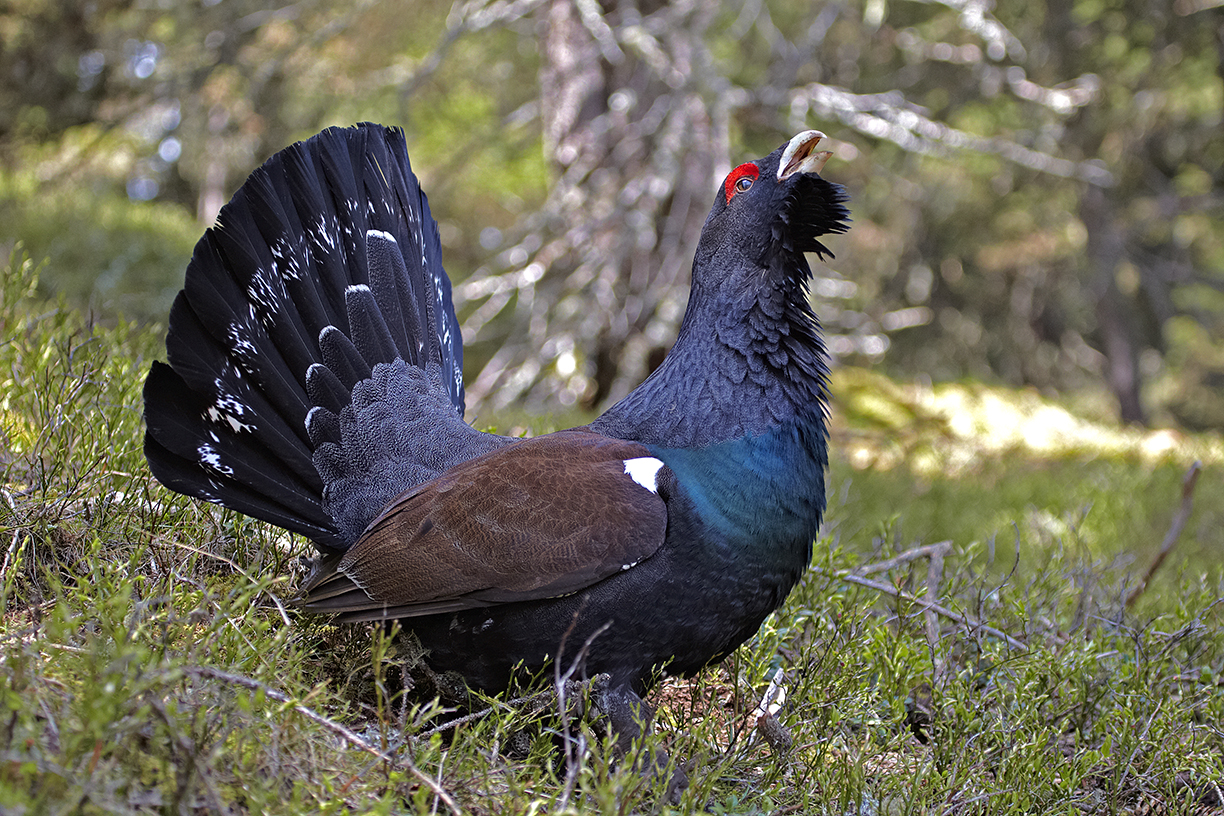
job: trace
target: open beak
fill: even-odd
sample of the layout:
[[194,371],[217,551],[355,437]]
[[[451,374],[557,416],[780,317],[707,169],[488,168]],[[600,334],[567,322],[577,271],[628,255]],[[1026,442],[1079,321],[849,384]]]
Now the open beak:
[[833,154],[829,151],[815,151],[816,146],[827,136],[819,131],[809,130],[794,136],[787,145],[779,163],[778,177],[779,181],[786,179],[797,173],[819,173]]

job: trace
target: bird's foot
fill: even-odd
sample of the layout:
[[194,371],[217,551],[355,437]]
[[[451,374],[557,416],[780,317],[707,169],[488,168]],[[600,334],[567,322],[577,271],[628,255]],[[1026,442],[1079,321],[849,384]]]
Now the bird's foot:
[[[654,713],[650,706],[631,689],[625,686],[612,686],[609,675],[599,675],[590,682],[589,696],[596,718],[602,718],[614,736],[617,758],[622,759],[631,753],[633,742],[649,732]],[[656,749],[641,757],[637,763],[637,770],[649,779],[667,774],[670,763],[668,753],[662,749]],[[668,803],[677,804],[683,792],[689,786],[689,777],[685,767],[677,765],[672,768],[667,784],[665,798]]]

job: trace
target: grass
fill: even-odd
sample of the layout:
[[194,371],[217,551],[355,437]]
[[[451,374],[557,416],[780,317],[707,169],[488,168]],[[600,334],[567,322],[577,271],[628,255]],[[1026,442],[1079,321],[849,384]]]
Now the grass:
[[[655,695],[657,726],[645,745],[695,763],[692,786],[675,809],[662,803],[661,785],[613,762],[607,735],[582,718],[569,725],[589,746],[567,763],[556,736],[565,726],[549,682],[495,700],[471,699],[462,725],[442,729],[453,703],[424,692],[410,644],[378,629],[332,626],[288,608],[307,547],[267,525],[169,493],[150,479],[141,454],[140,386],[150,360],[162,352],[156,328],[91,325],[77,313],[37,298],[31,269],[14,258],[3,280],[0,333],[0,551],[0,813],[617,813],[666,812],[855,814],[1224,812],[1224,627],[1224,491],[1220,437],[1127,430],[1092,421],[1036,395],[965,384],[920,388],[853,371],[838,372],[830,510],[812,569],[781,611],[731,659],[689,681],[667,681]],[[1194,458],[1204,462],[1189,521],[1174,551],[1132,608],[1124,605],[1179,508],[1181,479]],[[761,734],[751,713],[780,668],[785,693],[770,740]]]

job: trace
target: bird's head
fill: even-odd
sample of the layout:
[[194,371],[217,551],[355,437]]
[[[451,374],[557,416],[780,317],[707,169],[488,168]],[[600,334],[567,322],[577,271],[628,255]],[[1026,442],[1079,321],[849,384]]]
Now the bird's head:
[[736,166],[719,187],[696,250],[690,295],[677,340],[661,366],[637,389],[606,412],[592,427],[603,433],[673,448],[698,448],[739,438],[761,436],[790,420],[812,430],[822,446],[827,362],[818,320],[807,298],[807,285],[812,273],[804,253],[832,256],[818,239],[825,234],[845,232],[849,215],[844,188],[821,178],[820,171],[831,154],[816,150],[824,135],[806,130],[764,158]]
[[850,213],[843,203],[848,199],[844,188],[822,178],[819,173],[833,153],[816,149],[826,135],[818,131],[810,130],[798,134],[766,157],[739,165],[725,179],[717,191],[712,209],[703,228],[697,255],[697,269],[704,267],[727,272],[734,268],[775,268],[793,259],[800,260],[803,252],[813,252],[823,259],[833,255],[818,239],[825,234],[846,232]]

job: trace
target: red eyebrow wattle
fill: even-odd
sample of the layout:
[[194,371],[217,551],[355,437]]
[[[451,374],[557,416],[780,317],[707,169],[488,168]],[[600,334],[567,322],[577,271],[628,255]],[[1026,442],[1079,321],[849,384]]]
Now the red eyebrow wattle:
[[749,177],[754,180],[759,177],[759,168],[753,163],[745,163],[735,168],[728,176],[724,185],[724,190],[726,202],[729,203],[736,192],[735,185],[739,180],[745,177]]

